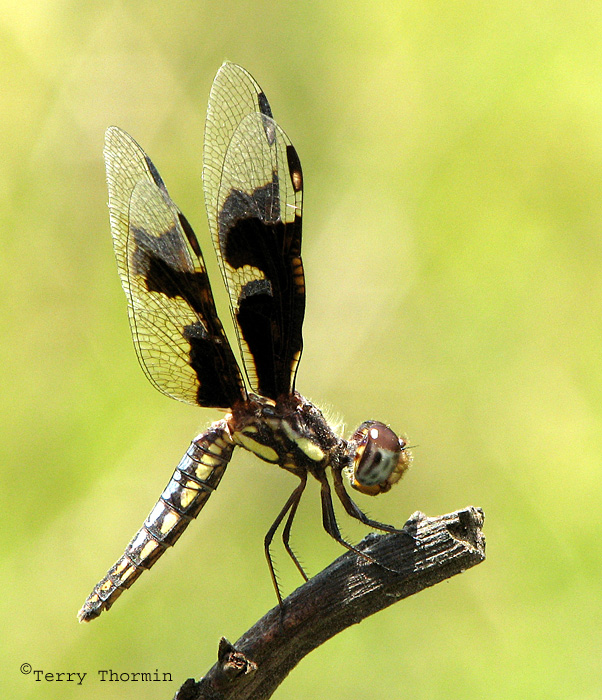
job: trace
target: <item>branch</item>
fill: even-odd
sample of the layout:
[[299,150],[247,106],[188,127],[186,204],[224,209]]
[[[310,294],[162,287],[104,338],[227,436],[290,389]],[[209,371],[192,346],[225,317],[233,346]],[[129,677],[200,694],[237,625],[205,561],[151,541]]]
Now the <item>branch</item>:
[[369,535],[357,546],[384,566],[373,565],[349,551],[288,596],[283,603],[283,609],[273,608],[233,645],[223,638],[220,642],[217,662],[201,680],[188,679],[175,695],[174,700],[262,700],[270,697],[283,680],[305,655],[344,629],[404,598],[436,584],[485,560],[485,541],[482,531],[484,515],[480,508],[468,508],[431,519],[418,511],[405,523],[403,534]]

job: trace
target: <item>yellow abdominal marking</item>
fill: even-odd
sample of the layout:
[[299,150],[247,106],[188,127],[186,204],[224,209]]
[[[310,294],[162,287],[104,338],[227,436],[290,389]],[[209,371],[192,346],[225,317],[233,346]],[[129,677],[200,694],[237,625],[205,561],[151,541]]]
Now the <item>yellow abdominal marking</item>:
[[222,450],[226,447],[226,443],[220,439],[218,439],[208,446],[208,451],[217,454],[221,454]]
[[212,468],[219,465],[224,461],[217,456],[203,455],[202,461],[201,463]]
[[158,544],[154,539],[150,539],[145,545],[141,551],[139,556],[141,560],[145,559],[157,548]]
[[163,535],[170,532],[180,519],[179,515],[174,512],[170,512],[165,515],[160,530]]
[[188,488],[184,488],[181,493],[180,500],[180,504],[182,508],[187,508],[197,495],[198,493],[198,487],[194,490]]
[[[212,473],[215,465],[211,466],[201,463],[195,468],[195,474],[198,478],[202,480],[206,480]],[[204,459],[208,458],[205,454]]]
[[279,457],[276,451],[270,447],[262,444],[254,440],[244,433],[242,432],[237,432],[232,436],[236,442],[266,461],[274,463],[278,463]]
[[127,559],[123,559],[116,565],[115,569],[114,574],[119,575],[129,566],[129,562]]
[[136,567],[132,564],[124,573],[121,577],[119,583],[119,585],[123,585],[123,584],[130,576],[136,572]]

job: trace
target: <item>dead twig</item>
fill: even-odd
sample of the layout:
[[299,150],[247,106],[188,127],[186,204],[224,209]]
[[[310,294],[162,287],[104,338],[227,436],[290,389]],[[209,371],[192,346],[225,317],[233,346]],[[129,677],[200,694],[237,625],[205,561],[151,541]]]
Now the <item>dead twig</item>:
[[174,700],[259,700],[269,698],[287,675],[305,655],[344,629],[400,600],[438,583],[483,561],[485,557],[485,541],[482,531],[484,515],[480,508],[468,508],[431,519],[417,511],[406,523],[403,534],[369,535],[357,546],[384,566],[372,564],[350,552],[343,555],[285,599],[282,608],[274,607],[233,645],[223,638],[219,643],[218,661],[199,682],[189,678],[176,694]]

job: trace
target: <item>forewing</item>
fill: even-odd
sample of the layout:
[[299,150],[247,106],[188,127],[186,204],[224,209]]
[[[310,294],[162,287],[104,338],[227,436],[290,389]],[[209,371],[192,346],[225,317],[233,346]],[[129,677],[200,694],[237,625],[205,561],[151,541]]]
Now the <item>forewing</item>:
[[218,317],[199,244],[189,223],[170,198],[164,184],[152,162],[137,143],[126,133],[114,126],[106,132],[105,149],[111,227],[119,273],[128,302],[128,309],[134,344],[142,367],[152,384],[163,393],[183,401],[200,405],[227,408],[243,396],[242,382],[236,362]]
[[267,98],[252,77],[238,66],[226,62],[217,74],[210,96],[205,135],[203,178],[209,223],[221,268],[229,293],[233,317],[249,382],[257,393],[275,399],[281,394],[291,391],[302,348],[302,326],[305,304],[305,288],[301,252],[302,174],[299,158],[292,144],[282,129],[274,122]]

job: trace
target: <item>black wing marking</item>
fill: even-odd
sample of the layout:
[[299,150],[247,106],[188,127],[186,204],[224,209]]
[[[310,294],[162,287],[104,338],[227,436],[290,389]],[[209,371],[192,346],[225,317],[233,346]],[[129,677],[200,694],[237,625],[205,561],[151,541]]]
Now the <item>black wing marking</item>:
[[217,314],[200,247],[191,226],[170,198],[163,182],[152,162],[137,143],[127,134],[115,126],[106,131],[104,152],[107,172],[111,228],[120,278],[128,301],[128,310],[134,343],[141,366],[152,384],[163,393],[179,400],[204,406],[227,408],[244,396],[241,375]]
[[302,348],[302,327],[305,305],[305,285],[301,254],[302,176],[299,158],[288,137],[274,121],[268,101],[258,84],[243,68],[231,63],[224,63],[216,75],[210,95],[205,132],[203,175],[205,198],[210,228],[223,275],[229,292],[232,312],[247,376],[254,392],[273,399],[292,390],[296,371]]

